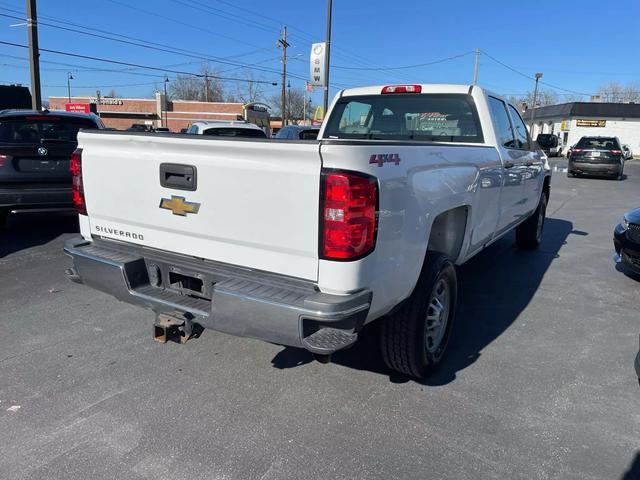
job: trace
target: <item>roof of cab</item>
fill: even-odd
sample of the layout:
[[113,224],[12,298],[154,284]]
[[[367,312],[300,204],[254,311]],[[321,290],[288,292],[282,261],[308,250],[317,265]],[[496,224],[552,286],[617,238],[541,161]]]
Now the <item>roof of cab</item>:
[[[419,85],[423,88],[421,93],[459,93],[468,94],[473,85],[465,84],[421,84],[417,83],[413,84],[410,83],[406,85]],[[386,85],[379,85],[344,89],[341,96],[372,95],[377,95],[381,94],[383,88],[390,85],[405,85],[403,84],[388,84]]]

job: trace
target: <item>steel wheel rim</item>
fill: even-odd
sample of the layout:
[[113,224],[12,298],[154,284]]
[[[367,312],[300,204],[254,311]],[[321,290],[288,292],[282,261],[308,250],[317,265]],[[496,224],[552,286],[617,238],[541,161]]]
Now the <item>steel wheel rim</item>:
[[436,283],[432,290],[427,308],[426,318],[425,341],[425,348],[428,353],[433,354],[437,353],[440,348],[446,332],[449,321],[451,294],[449,285],[445,278],[440,278]]

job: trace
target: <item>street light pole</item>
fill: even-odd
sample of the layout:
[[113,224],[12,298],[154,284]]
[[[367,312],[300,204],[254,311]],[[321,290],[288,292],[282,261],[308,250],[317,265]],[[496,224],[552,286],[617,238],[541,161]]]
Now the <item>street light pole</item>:
[[479,60],[480,54],[480,49],[476,47],[475,56],[475,61],[474,72],[473,85],[477,85],[478,79]]
[[164,100],[163,104],[164,116],[163,127],[168,127],[167,123],[167,108],[168,104],[167,97],[167,84],[169,81],[168,76],[165,75],[164,84]]
[[68,102],[71,103],[71,97],[70,84],[70,80],[74,78],[71,73],[72,72],[67,72],[67,76],[68,92]]
[[535,119],[536,108],[538,91],[538,87],[539,79],[542,78],[543,74],[539,72],[535,74],[535,82],[533,102],[531,117],[531,120],[530,133],[533,140],[533,131]]
[[325,71],[324,88],[323,111],[323,122],[326,115],[328,109],[329,93],[330,67],[330,55],[331,33],[332,9],[332,0],[328,0],[327,7],[327,27],[326,32],[325,55]]

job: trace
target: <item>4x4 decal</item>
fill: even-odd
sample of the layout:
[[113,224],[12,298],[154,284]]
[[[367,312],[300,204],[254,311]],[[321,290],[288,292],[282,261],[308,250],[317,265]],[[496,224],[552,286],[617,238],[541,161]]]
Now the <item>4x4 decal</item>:
[[369,164],[378,164],[379,167],[382,167],[384,163],[393,163],[398,166],[401,160],[399,154],[395,153],[393,154],[372,154],[369,160]]

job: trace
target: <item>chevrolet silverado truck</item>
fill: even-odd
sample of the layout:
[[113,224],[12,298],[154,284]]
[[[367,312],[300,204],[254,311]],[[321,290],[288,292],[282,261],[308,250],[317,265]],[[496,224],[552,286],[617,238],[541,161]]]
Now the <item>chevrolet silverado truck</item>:
[[237,139],[189,135],[154,135],[124,132],[84,131],[79,134],[79,147],[71,159],[75,200],[79,213],[81,235],[66,242],[65,252],[73,258],[73,267],[67,270],[68,278],[155,312],[154,338],[182,342],[206,328],[308,350],[320,361],[329,361],[331,354],[352,345],[365,325],[380,320],[380,351],[388,367],[410,376],[423,377],[441,362],[450,338],[455,315],[458,287],[455,268],[515,228],[517,245],[530,250],[540,245],[550,188],[550,171],[544,154],[535,147],[517,110],[500,97],[476,86],[416,84],[365,87],[343,90],[335,97],[317,141]]

